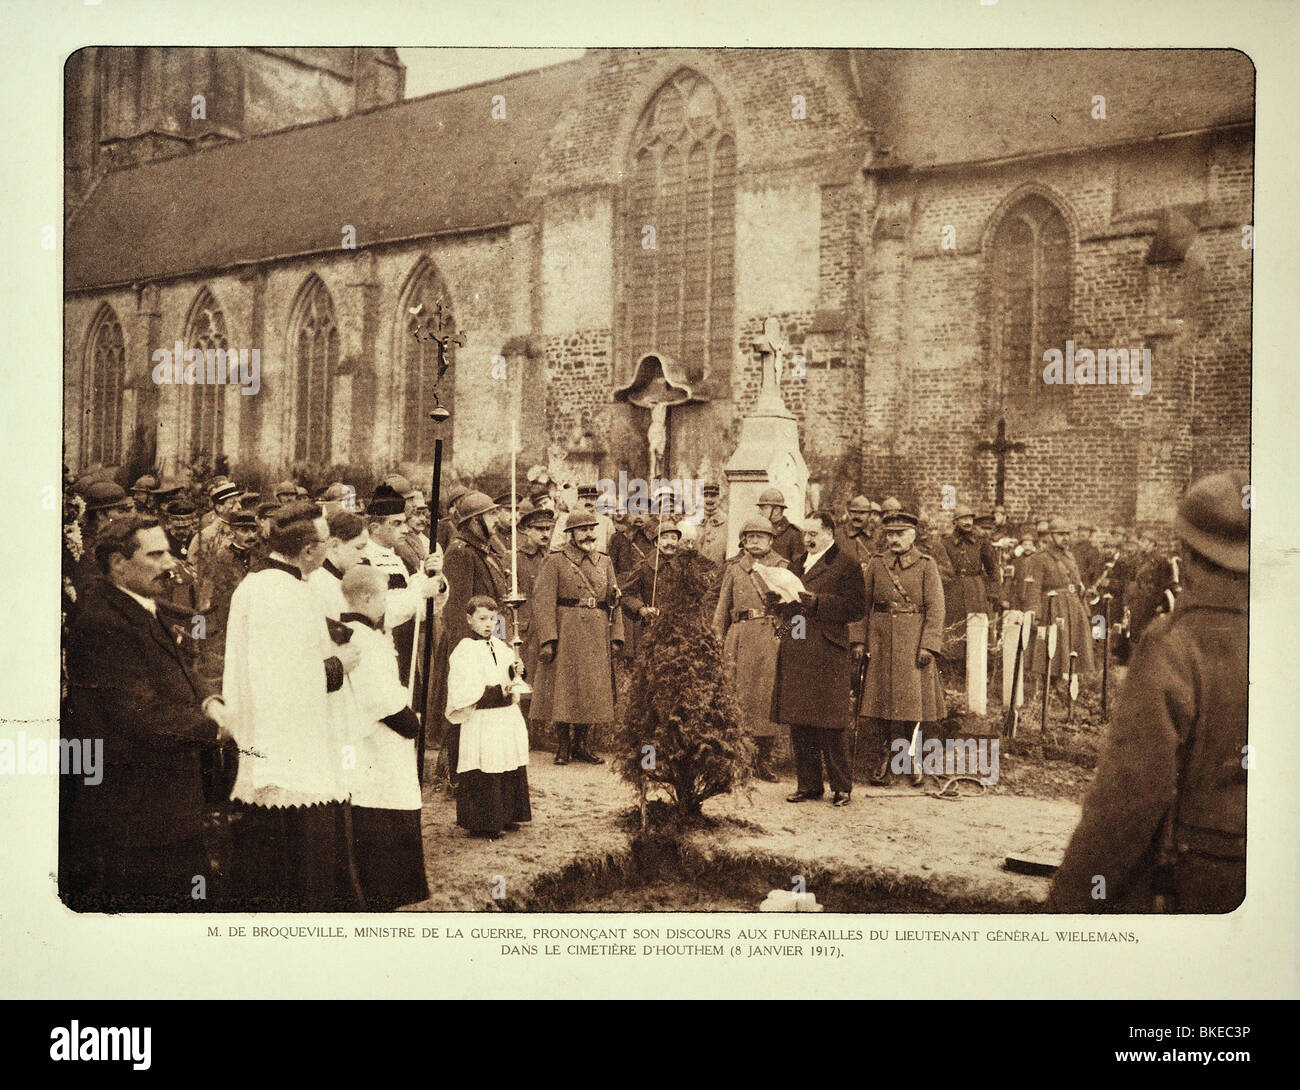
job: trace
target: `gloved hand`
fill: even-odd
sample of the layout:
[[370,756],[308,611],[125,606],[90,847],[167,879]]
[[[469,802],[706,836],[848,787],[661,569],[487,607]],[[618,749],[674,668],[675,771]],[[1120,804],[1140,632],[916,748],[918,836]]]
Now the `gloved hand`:
[[542,645],[539,651],[539,661],[549,664],[553,662],[556,655],[557,645],[557,641],[550,641]]
[[930,665],[933,661],[933,657],[930,651],[923,648],[918,652],[916,659],[917,667],[923,669]]
[[851,646],[851,658],[854,663],[859,663],[865,655],[865,645],[861,643],[853,643]]

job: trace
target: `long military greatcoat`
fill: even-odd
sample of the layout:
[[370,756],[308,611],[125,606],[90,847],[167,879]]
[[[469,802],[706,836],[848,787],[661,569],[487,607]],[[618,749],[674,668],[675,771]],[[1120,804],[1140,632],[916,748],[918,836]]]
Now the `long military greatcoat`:
[[946,600],[936,560],[914,547],[899,556],[889,551],[871,558],[866,569],[869,662],[862,708],[863,716],[911,722],[933,722],[944,718],[945,703],[937,665],[934,661],[922,668],[915,663],[921,648],[935,655],[941,653]]
[[[526,676],[530,684],[535,682],[538,664],[537,655],[538,649],[535,626],[532,622],[534,589],[537,576],[549,552],[546,546],[536,546],[530,541],[521,539],[516,552],[516,567],[520,592],[526,600],[519,610],[519,630],[523,645],[520,652],[525,664]],[[513,639],[513,631],[509,635]]]
[[539,648],[554,640],[557,644],[554,662],[539,664],[530,717],[539,722],[596,723],[614,720],[614,697],[611,668],[612,643],[624,640],[624,626],[613,565],[606,554],[589,554],[572,543],[546,556],[534,586],[533,623]]
[[[999,583],[999,565],[996,552],[987,538],[974,532],[968,536],[955,532],[941,538],[941,544],[952,567],[952,575],[943,579],[946,612],[945,625],[952,625],[971,613],[990,613],[989,598],[996,594]],[[959,638],[965,636],[962,630],[954,635]]]
[[[1171,613],[1154,621],[1135,652],[1081,818],[1053,884],[1047,908],[1060,912],[1150,912],[1162,821],[1172,811],[1171,859],[1176,896],[1174,912],[1221,913],[1235,909],[1245,897],[1246,781],[1242,753],[1247,741],[1247,583],[1242,579],[1206,574],[1203,584],[1187,588]],[[1105,898],[1095,898],[1096,874],[1105,877]]]
[[794,638],[799,629],[792,624],[782,630],[770,718],[779,723],[810,725],[830,729],[843,729],[852,725],[851,691],[853,675],[849,649],[849,624],[862,618],[865,609],[863,578],[859,565],[835,544],[805,573],[806,553],[790,567],[817,598],[812,605],[798,610],[796,616],[804,616],[803,638]]
[[638,616],[642,608],[660,600],[657,596],[664,592],[668,583],[676,580],[680,569],[676,559],[669,560],[660,555],[657,547],[628,574],[620,576],[619,580],[624,618],[624,629],[627,639],[625,646],[642,644],[648,627]]
[[[1050,672],[1055,678],[1070,671],[1069,654],[1071,650],[1078,652],[1074,670],[1079,675],[1089,674],[1095,669],[1090,619],[1081,598],[1081,578],[1073,559],[1068,552],[1049,543],[1034,553],[1024,567],[1021,600],[1023,609],[1034,612],[1035,626],[1062,621]],[[1033,641],[1033,661],[1029,669],[1033,677],[1042,676],[1046,651],[1043,640]],[[1051,615],[1047,616],[1048,604],[1047,591],[1057,590]]]
[[780,640],[776,634],[773,617],[765,609],[765,590],[753,570],[755,562],[774,567],[788,567],[786,559],[771,552],[756,560],[746,552],[727,562],[713,621],[714,632],[724,644],[724,662],[734,682],[742,713],[742,724],[753,737],[771,737],[778,733],[779,725],[770,718]]

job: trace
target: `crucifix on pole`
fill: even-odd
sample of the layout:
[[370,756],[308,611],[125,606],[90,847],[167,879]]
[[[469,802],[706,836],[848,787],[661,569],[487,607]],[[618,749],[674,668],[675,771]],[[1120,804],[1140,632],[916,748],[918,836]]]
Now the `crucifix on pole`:
[[[433,406],[428,415],[435,425],[434,455],[429,505],[431,514],[430,533],[430,548],[437,549],[436,531],[440,514],[440,495],[443,442],[439,426],[452,415],[441,403],[438,396],[438,385],[449,366],[446,359],[447,345],[464,346],[464,331],[453,333],[446,321],[447,316],[441,298],[435,305],[431,323],[426,324],[421,317],[424,310],[423,303],[409,309],[412,319],[410,330],[417,341],[432,341],[437,347],[437,369],[433,382]],[[423,681],[417,701],[420,714],[420,729],[417,744],[418,778],[422,785],[425,777],[425,753],[428,719],[439,711],[429,706],[428,698],[436,631],[436,621],[433,597],[426,601],[422,665]],[[414,660],[411,666],[412,675],[415,670]]]
[[999,419],[997,427],[997,438],[992,441],[982,441],[977,444],[977,450],[982,452],[991,451],[996,454],[995,504],[1000,505],[1004,504],[1005,496],[1006,456],[1010,453],[1020,453],[1025,451],[1026,445],[1022,442],[1009,442],[1006,437],[1006,419]]

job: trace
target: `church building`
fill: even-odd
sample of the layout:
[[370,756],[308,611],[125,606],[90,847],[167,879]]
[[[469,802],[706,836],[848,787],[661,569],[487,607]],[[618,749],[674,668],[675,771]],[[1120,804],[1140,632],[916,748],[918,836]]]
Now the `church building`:
[[[955,500],[986,508],[1001,494],[1014,520],[1033,511],[1113,525],[1166,523],[1184,486],[1201,472],[1249,463],[1254,69],[1246,55],[1230,50],[912,50],[592,49],[576,60],[409,100],[395,49],[94,49],[76,53],[67,66],[64,418],[68,466],[155,461],[167,472],[224,454],[237,480],[266,484],[294,468],[363,487],[393,467],[427,480],[436,433],[451,473],[492,490],[507,479],[511,420],[519,421],[520,464],[546,463],[561,482],[650,475],[653,445],[663,476],[720,480],[763,381],[766,320],[776,318],[787,344],[779,366],[779,393],[796,419],[812,499],[897,495],[932,518]],[[446,373],[437,385],[438,347],[426,331],[446,334]],[[436,402],[452,412],[441,426],[428,417]]]

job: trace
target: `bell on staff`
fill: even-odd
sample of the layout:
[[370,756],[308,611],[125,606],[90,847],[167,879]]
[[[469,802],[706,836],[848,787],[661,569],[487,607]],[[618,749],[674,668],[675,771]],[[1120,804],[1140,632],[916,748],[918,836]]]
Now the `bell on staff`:
[[436,404],[429,412],[429,418],[435,422],[440,423],[448,420],[452,412],[440,404]]

